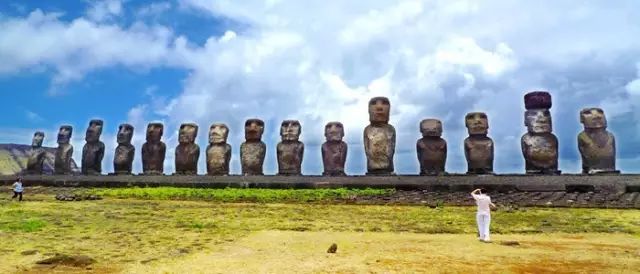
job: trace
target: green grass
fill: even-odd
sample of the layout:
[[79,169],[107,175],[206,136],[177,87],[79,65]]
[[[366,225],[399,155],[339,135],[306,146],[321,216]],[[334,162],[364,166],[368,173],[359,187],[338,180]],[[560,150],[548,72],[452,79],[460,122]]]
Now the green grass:
[[[220,244],[234,241],[258,231],[390,232],[395,233],[407,232],[432,234],[437,233],[450,233],[475,235],[475,207],[447,207],[431,208],[424,206],[341,205],[317,203],[227,203],[200,201],[141,200],[131,199],[109,199],[117,193],[130,198],[133,192],[149,199],[156,197],[172,198],[177,194],[199,197],[207,193],[217,201],[252,198],[265,200],[285,197],[301,201],[312,199],[340,197],[365,193],[377,193],[381,190],[352,191],[348,190],[268,190],[264,191],[233,189],[219,190],[163,189],[114,189],[105,191],[107,198],[99,201],[59,202],[48,196],[49,200],[22,202],[0,200],[0,235],[6,237],[10,232],[11,241],[0,241],[0,260],[12,263],[0,266],[0,272],[4,272],[2,267],[14,269],[17,264],[31,263],[34,258],[21,255],[24,250],[37,250],[41,253],[87,254],[102,264],[112,265],[135,263],[152,259],[162,260],[173,258],[182,251],[195,252],[210,250]],[[577,232],[629,234],[640,237],[640,210],[630,210],[567,208],[524,208],[513,212],[499,211],[493,213],[491,229],[494,234],[567,233]]]
[[337,199],[343,200],[353,197],[387,195],[391,194],[395,190],[389,189],[348,189],[344,188],[332,189],[242,189],[236,188],[214,189],[202,189],[169,187],[145,188],[134,187],[132,188],[98,188],[89,190],[88,193],[105,197],[142,199],[147,200],[197,200],[227,202],[255,202],[262,203],[285,202],[312,202],[333,201]]
[[34,232],[39,231],[47,225],[46,221],[42,220],[40,212],[21,208],[20,203],[10,203],[3,206],[1,211],[0,209],[0,231],[25,232]]
[[21,220],[14,222],[9,222],[3,221],[5,222],[0,223],[0,231],[5,231],[3,230],[10,231],[31,232],[35,232],[40,230],[48,224],[44,221],[36,218],[28,218],[30,219]]

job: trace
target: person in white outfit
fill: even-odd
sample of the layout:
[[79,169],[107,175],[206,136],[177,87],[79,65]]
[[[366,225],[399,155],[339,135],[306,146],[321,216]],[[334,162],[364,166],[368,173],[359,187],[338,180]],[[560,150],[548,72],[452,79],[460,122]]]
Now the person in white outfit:
[[22,201],[23,194],[23,190],[22,179],[20,178],[18,178],[16,182],[13,185],[13,190],[14,194],[12,198],[13,199],[17,197],[18,197],[19,201]]
[[491,218],[491,213],[490,207],[496,207],[496,205],[491,202],[491,198],[487,195],[482,193],[482,189],[476,189],[471,192],[472,196],[476,202],[477,206],[477,210],[476,219],[478,227],[479,235],[479,240],[483,242],[490,242],[490,234],[489,230]]

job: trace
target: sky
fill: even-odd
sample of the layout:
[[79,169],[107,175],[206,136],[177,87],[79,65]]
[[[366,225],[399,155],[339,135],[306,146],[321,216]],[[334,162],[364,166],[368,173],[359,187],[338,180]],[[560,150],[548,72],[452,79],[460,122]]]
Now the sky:
[[147,122],[164,122],[166,147],[165,173],[172,174],[179,124],[192,121],[200,125],[197,140],[201,150],[198,173],[205,173],[205,153],[208,127],[218,121],[229,125],[232,150],[231,173],[240,173],[239,148],[244,138],[243,121],[256,117],[266,121],[264,140],[267,145],[265,174],[277,173],[276,148],[281,120],[296,119],[302,123],[301,140],[305,146],[302,174],[322,174],[320,146],[324,141],[323,128],[328,121],[342,121],[349,149],[346,166],[347,173],[357,175],[367,172],[361,132],[368,123],[367,102],[373,96],[387,96],[391,102],[391,123],[397,130],[395,169],[398,174],[416,174],[420,172],[414,144],[420,138],[419,121],[425,118],[441,119],[448,147],[447,172],[460,173],[467,171],[462,142],[467,136],[463,115],[479,110],[489,114],[489,135],[496,144],[494,170],[498,173],[524,173],[524,163],[519,140],[525,132],[523,94],[533,90],[547,90],[553,95],[553,126],[560,145],[560,169],[565,173],[579,173],[581,164],[576,137],[582,129],[578,112],[585,107],[603,107],[617,143],[617,167],[625,173],[640,173],[640,2],[632,0],[610,1],[483,1],[469,0],[415,1],[269,0],[265,1],[197,0],[141,1],[125,0],[41,1],[0,1],[0,127],[0,143],[30,144],[33,132],[40,129],[46,133],[44,145],[55,147],[57,128],[63,124],[73,125],[74,158],[79,164],[86,129],[91,118],[106,121],[101,139],[107,145],[102,172],[112,172],[118,124],[129,123],[135,127],[133,144],[136,148],[133,172],[141,172],[141,151]]

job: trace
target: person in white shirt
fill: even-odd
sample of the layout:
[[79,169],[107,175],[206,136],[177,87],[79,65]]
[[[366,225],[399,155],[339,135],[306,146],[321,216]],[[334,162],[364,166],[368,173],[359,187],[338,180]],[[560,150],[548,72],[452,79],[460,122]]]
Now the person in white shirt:
[[477,206],[477,210],[476,219],[478,227],[479,235],[479,240],[483,242],[490,242],[489,230],[491,218],[491,211],[490,207],[496,207],[496,205],[491,202],[491,198],[487,195],[482,193],[482,189],[476,189],[471,192],[472,196],[476,202]]
[[23,196],[23,192],[22,179],[20,178],[18,178],[16,182],[13,185],[13,190],[14,194],[12,198],[13,199],[17,197],[18,197],[19,201],[22,201]]

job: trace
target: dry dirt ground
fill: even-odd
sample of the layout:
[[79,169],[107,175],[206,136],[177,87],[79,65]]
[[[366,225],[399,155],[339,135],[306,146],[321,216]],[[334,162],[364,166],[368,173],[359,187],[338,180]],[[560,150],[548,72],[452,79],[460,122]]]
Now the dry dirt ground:
[[[480,243],[471,235],[445,234],[324,232],[261,231],[244,238],[239,241],[221,246],[214,251],[195,254],[186,258],[130,268],[125,271],[132,273],[179,273],[185,270],[191,273],[423,273],[636,273],[640,270],[640,238],[627,235],[581,234],[495,235],[492,243]],[[339,250],[334,254],[326,253],[327,248],[335,242]],[[518,246],[503,246],[502,241],[518,241]]]
[[[107,198],[97,201],[61,202],[48,195],[31,195],[22,203],[9,200],[10,195],[0,196],[0,273],[417,273],[472,273],[481,271],[495,273],[637,273],[640,268],[640,211],[615,209],[523,208],[493,212],[492,221],[493,243],[480,243],[475,238],[474,207],[449,207],[312,204],[308,203],[227,203],[204,201],[145,200]],[[51,258],[57,254],[89,257],[96,262],[88,264],[72,261],[43,265],[35,264],[40,260]],[[333,242],[339,246],[335,254],[328,254],[327,249]],[[518,246],[503,246],[502,241],[518,241]]]

